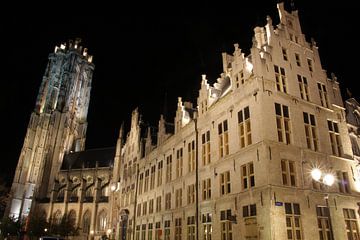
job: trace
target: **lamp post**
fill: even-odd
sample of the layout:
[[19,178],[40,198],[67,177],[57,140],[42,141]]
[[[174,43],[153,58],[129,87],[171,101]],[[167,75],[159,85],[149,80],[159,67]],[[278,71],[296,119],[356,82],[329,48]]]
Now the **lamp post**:
[[[324,184],[329,187],[333,185],[335,181],[335,178],[333,174],[331,173],[324,173],[318,168],[313,168],[311,171],[311,175],[312,179],[323,184]],[[334,237],[332,225],[330,210],[329,201],[328,202],[329,196],[328,192],[325,197],[324,197],[327,209],[329,223],[330,233],[330,240],[334,240]]]

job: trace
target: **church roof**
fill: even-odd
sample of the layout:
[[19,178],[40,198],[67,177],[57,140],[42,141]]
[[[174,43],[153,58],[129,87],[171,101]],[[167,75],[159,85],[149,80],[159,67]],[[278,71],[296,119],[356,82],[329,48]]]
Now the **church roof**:
[[62,165],[61,170],[76,169],[86,168],[105,167],[112,167],[113,165],[114,158],[115,154],[115,146],[110,148],[91,149],[89,150],[83,151],[70,153],[64,156],[63,162]]

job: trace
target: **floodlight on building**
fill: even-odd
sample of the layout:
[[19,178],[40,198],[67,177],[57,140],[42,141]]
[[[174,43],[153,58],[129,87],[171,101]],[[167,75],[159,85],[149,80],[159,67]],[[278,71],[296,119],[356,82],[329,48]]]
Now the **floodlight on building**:
[[320,169],[319,168],[315,168],[311,170],[311,174],[312,178],[316,181],[319,181],[321,178],[322,173]]
[[327,173],[323,178],[323,183],[328,186],[332,186],[335,181],[335,178],[333,174],[329,173]]

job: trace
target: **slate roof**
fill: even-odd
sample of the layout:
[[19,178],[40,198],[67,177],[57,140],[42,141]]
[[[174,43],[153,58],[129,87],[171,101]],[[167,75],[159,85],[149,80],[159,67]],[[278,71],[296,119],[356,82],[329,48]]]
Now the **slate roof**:
[[64,156],[63,162],[62,165],[61,170],[75,169],[88,168],[95,168],[96,166],[96,162],[98,163],[98,167],[112,167],[113,165],[114,158],[115,154],[115,147],[112,147],[108,148],[92,149],[79,152],[70,153]]

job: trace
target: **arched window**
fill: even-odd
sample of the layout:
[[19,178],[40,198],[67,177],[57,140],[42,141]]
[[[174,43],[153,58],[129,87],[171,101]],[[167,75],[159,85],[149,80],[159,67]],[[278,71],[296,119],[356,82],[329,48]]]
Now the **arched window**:
[[98,231],[106,231],[108,222],[107,218],[107,214],[105,210],[104,210],[100,212],[98,216]]
[[60,224],[62,219],[62,215],[60,210],[57,210],[54,215],[54,223],[56,224]]
[[70,224],[74,226],[75,226],[76,220],[76,214],[75,210],[71,210],[68,215],[68,219]]
[[93,195],[93,187],[90,187],[86,189],[85,196],[88,197],[92,197]]
[[83,221],[82,228],[83,233],[89,234],[90,230],[91,214],[89,210],[88,210],[84,213],[83,217]]

